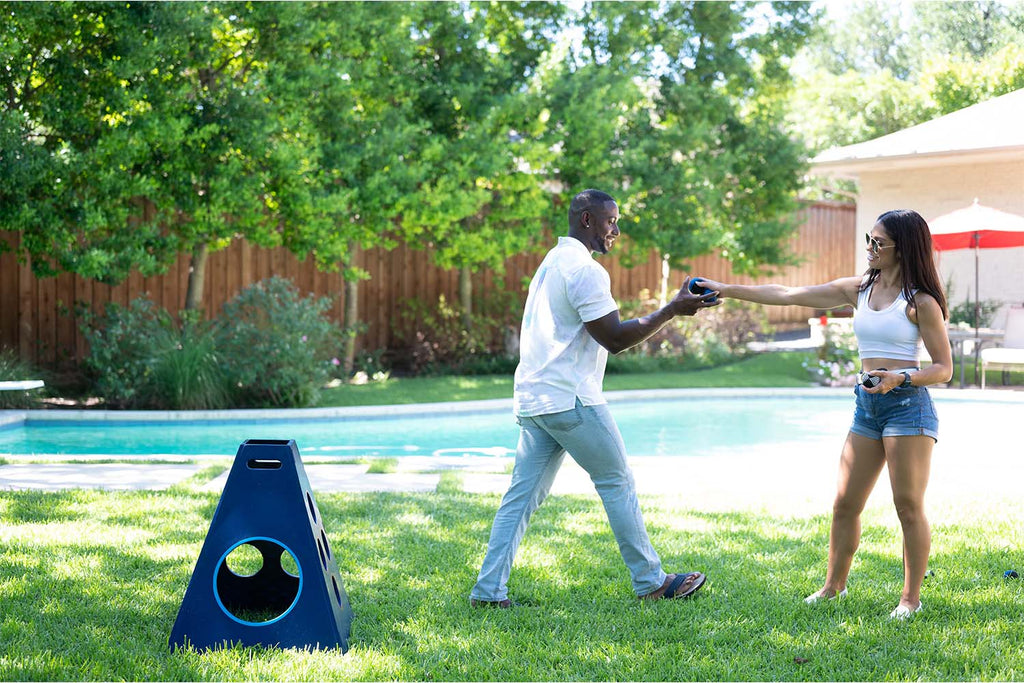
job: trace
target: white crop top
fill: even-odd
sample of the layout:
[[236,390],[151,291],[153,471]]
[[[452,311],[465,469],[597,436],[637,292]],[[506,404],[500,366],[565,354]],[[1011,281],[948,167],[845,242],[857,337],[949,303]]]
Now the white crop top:
[[902,291],[888,307],[880,311],[871,310],[868,302],[872,286],[859,293],[853,323],[853,328],[857,340],[860,359],[871,358],[884,358],[900,360],[918,361],[921,344],[919,327],[908,319],[906,311],[908,303]]

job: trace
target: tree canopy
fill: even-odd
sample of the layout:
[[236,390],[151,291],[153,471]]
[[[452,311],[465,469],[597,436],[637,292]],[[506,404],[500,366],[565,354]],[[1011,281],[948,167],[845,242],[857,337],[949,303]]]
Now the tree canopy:
[[[0,229],[21,232],[20,249],[40,276],[68,271],[115,284],[135,268],[148,275],[166,268],[181,251],[193,256],[187,308],[199,305],[206,254],[237,239],[286,248],[326,269],[341,268],[353,289],[366,274],[354,266],[357,251],[399,242],[431,247],[437,263],[468,275],[480,268],[499,270],[510,255],[536,247],[545,231],[562,232],[567,199],[586,186],[605,189],[620,199],[623,229],[638,254],[655,248],[676,267],[717,249],[743,272],[786,262],[786,242],[808,152],[874,137],[1024,86],[1024,3],[988,1],[904,5],[870,0],[851,6],[842,20],[823,16],[814,4],[783,2],[534,2],[0,3],[0,89],[6,102],[0,114]],[[352,308],[345,323],[353,330],[359,314]]]
[[39,275],[69,271],[115,283],[133,267],[155,273],[181,251],[192,252],[196,274],[206,253],[239,238],[313,255],[322,268],[344,267],[348,278],[361,276],[350,264],[353,249],[392,245],[397,238],[431,244],[439,264],[458,268],[499,267],[509,255],[530,247],[571,193],[593,184],[616,191],[636,216],[630,226],[639,245],[664,249],[680,262],[716,247],[731,248],[736,258],[778,258],[769,243],[778,238],[799,176],[802,151],[781,129],[775,94],[788,80],[787,61],[805,40],[814,17],[803,3],[600,2],[571,9],[562,3],[129,3],[4,3],[0,79],[7,98],[0,131],[3,141],[0,226],[23,232],[22,247]]
[[824,20],[801,55],[798,83],[790,99],[790,128],[814,151],[864,141],[902,129],[1024,87],[1024,2],[989,0],[919,2],[906,5],[880,0],[864,0],[844,6],[845,15]]

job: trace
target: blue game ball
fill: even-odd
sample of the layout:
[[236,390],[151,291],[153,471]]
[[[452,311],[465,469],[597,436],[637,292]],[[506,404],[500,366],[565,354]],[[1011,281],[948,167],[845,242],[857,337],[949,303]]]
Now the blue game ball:
[[[712,290],[697,283],[704,281],[700,278],[695,277],[690,280],[689,287],[689,292],[697,296],[702,295]],[[717,301],[717,296],[707,301],[711,302]]]
[[1011,578],[1015,579],[1020,577],[1019,576],[1018,574],[1015,570],[1011,569],[1010,570],[1006,570],[1004,573],[1004,578]]

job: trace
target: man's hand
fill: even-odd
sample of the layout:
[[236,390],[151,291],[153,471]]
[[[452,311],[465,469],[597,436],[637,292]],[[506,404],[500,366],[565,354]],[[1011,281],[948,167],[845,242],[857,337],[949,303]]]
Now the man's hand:
[[596,320],[583,323],[587,330],[595,340],[610,352],[616,354],[645,340],[657,332],[675,316],[691,316],[701,309],[719,305],[720,301],[709,301],[718,295],[718,291],[710,291],[702,295],[691,294],[688,290],[690,278],[686,278],[682,288],[671,301],[662,308],[645,316],[622,322],[617,310],[610,313]]
[[[720,294],[715,288],[701,295],[690,294],[689,287],[692,278],[687,277],[678,293],[668,305],[675,316],[694,316],[698,310],[719,305],[722,301],[716,297]],[[710,282],[702,279],[700,284],[710,288]]]

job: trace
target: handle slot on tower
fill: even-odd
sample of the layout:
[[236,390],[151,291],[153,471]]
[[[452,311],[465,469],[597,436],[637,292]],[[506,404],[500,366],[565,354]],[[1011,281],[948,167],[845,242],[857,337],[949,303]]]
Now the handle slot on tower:
[[250,469],[257,469],[274,470],[279,469],[283,466],[281,460],[271,459],[266,459],[252,458],[248,460],[247,465]]

